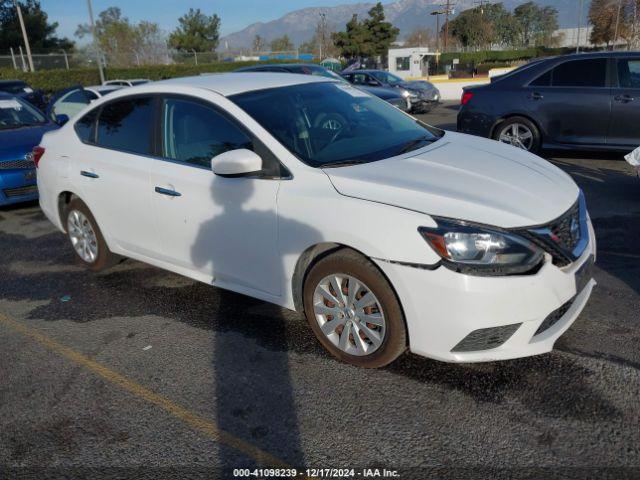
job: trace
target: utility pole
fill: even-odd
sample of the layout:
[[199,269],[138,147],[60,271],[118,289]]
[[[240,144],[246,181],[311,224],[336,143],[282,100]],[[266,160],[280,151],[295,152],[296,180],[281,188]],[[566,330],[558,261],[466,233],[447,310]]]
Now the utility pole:
[[35,71],[32,56],[29,42],[20,6],[17,0],[14,0],[15,7],[16,7],[22,32],[30,69],[31,72]]
[[453,8],[452,0],[446,0],[445,17],[445,27],[444,48],[445,53],[447,50],[448,39],[449,33],[448,35],[449,23],[449,16],[452,12],[452,6]]
[[445,13],[442,11],[434,11],[429,15],[434,15],[436,18],[436,51],[440,53],[440,36],[441,36],[439,24],[439,16]]
[[[319,40],[320,44],[319,47],[319,60],[322,60],[323,54],[323,49],[326,44],[326,37],[325,39],[326,31],[326,13],[320,13],[320,36]],[[326,50],[324,53],[326,54]]]
[[580,0],[579,15],[578,22],[577,40],[576,53],[580,53],[581,39],[582,24],[583,8],[584,0]]
[[94,47],[96,54],[98,65],[101,84],[105,83],[105,77],[103,69],[102,61],[102,57],[100,48],[96,33],[91,0],[87,0],[90,21],[90,25],[92,34]]

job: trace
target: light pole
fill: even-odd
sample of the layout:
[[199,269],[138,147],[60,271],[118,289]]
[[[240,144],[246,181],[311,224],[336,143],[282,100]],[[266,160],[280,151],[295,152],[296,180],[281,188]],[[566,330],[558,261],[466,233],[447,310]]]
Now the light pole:
[[616,18],[615,29],[614,37],[612,46],[612,50],[615,50],[616,46],[616,41],[617,43],[619,25],[621,9],[622,5],[622,0],[619,0],[618,5]]
[[434,15],[436,18],[436,51],[439,52],[440,50],[440,35],[441,37],[439,22],[439,16],[445,14],[445,12],[436,10],[437,11],[432,11],[430,15]]
[[17,0],[14,0],[14,3],[17,10],[18,15],[24,41],[27,55],[30,69],[31,72],[35,71],[29,42],[22,14],[22,12]]
[[96,52],[97,61],[98,65],[101,84],[105,83],[105,77],[102,64],[101,53],[96,33],[91,0],[87,0],[90,21],[90,25],[92,33],[94,48]]
[[582,24],[583,6],[584,0],[580,0],[579,15],[578,21],[579,21],[578,25],[577,40],[576,53],[579,53],[581,44],[581,36]]

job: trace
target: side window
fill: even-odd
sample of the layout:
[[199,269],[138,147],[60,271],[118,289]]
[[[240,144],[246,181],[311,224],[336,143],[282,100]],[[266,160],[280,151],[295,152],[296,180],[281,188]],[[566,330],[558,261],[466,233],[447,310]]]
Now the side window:
[[85,114],[81,119],[79,119],[74,126],[76,132],[81,141],[87,143],[94,143],[95,139],[95,126],[97,115],[98,107]]
[[366,85],[367,81],[367,76],[364,74],[354,74],[352,83],[359,85]]
[[163,110],[163,157],[207,168],[211,168],[211,159],[215,156],[230,150],[243,149],[254,150],[253,141],[238,127],[213,108],[190,100],[169,98],[164,101]]
[[557,66],[553,69],[552,85],[555,87],[602,87],[606,86],[607,59],[604,58],[600,59],[591,59],[567,61]]
[[617,62],[619,86],[623,88],[640,88],[640,59],[622,59]]
[[552,73],[551,69],[534,80],[528,85],[532,86],[536,86],[540,87],[545,86],[551,86]]
[[97,135],[97,144],[104,147],[133,153],[152,154],[153,104],[153,99],[149,97],[141,97],[120,100],[109,103],[103,107],[98,120]]

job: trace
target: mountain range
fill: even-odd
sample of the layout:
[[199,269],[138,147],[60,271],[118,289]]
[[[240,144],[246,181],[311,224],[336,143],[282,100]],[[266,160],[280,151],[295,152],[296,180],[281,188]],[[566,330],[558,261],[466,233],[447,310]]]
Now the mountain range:
[[[310,7],[292,11],[275,20],[254,23],[241,30],[222,37],[219,49],[224,50],[235,50],[251,47],[254,37],[259,34],[267,43],[286,33],[296,46],[312,37],[321,14],[325,14],[327,25],[330,31],[344,30],[346,24],[355,13],[361,18],[365,18],[375,3],[355,3],[328,7]],[[400,29],[399,39],[403,39],[416,27],[426,27],[435,30],[435,16],[431,12],[441,9],[446,0],[400,0],[390,3],[384,3],[386,19]],[[558,20],[561,28],[577,26],[579,0],[536,0],[540,6],[552,6],[558,10]],[[451,0],[454,10],[453,16],[463,10],[477,6],[479,2],[475,0]],[[491,0],[490,4],[500,1],[510,10],[529,0]],[[583,16],[586,17],[589,0],[585,2]]]

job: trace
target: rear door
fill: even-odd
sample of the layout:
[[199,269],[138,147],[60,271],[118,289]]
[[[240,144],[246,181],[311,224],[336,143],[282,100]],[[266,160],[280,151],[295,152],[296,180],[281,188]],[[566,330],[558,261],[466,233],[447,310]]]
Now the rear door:
[[81,197],[89,207],[110,245],[116,244],[125,251],[153,258],[159,256],[160,242],[156,233],[151,208],[151,195],[149,189],[149,171],[156,164],[152,157],[154,150],[154,123],[156,97],[143,95],[120,99],[104,104],[97,115],[97,121],[93,120],[96,110],[92,110],[74,125],[79,136],[86,139],[81,147],[75,151],[72,173],[81,187]]
[[607,140],[608,144],[634,149],[640,145],[640,55],[615,59],[617,79],[612,90],[612,111]]
[[605,144],[611,109],[611,90],[609,86],[608,61],[605,57],[564,61],[539,76],[525,87],[524,98],[525,108],[542,129],[546,140],[562,144]]

